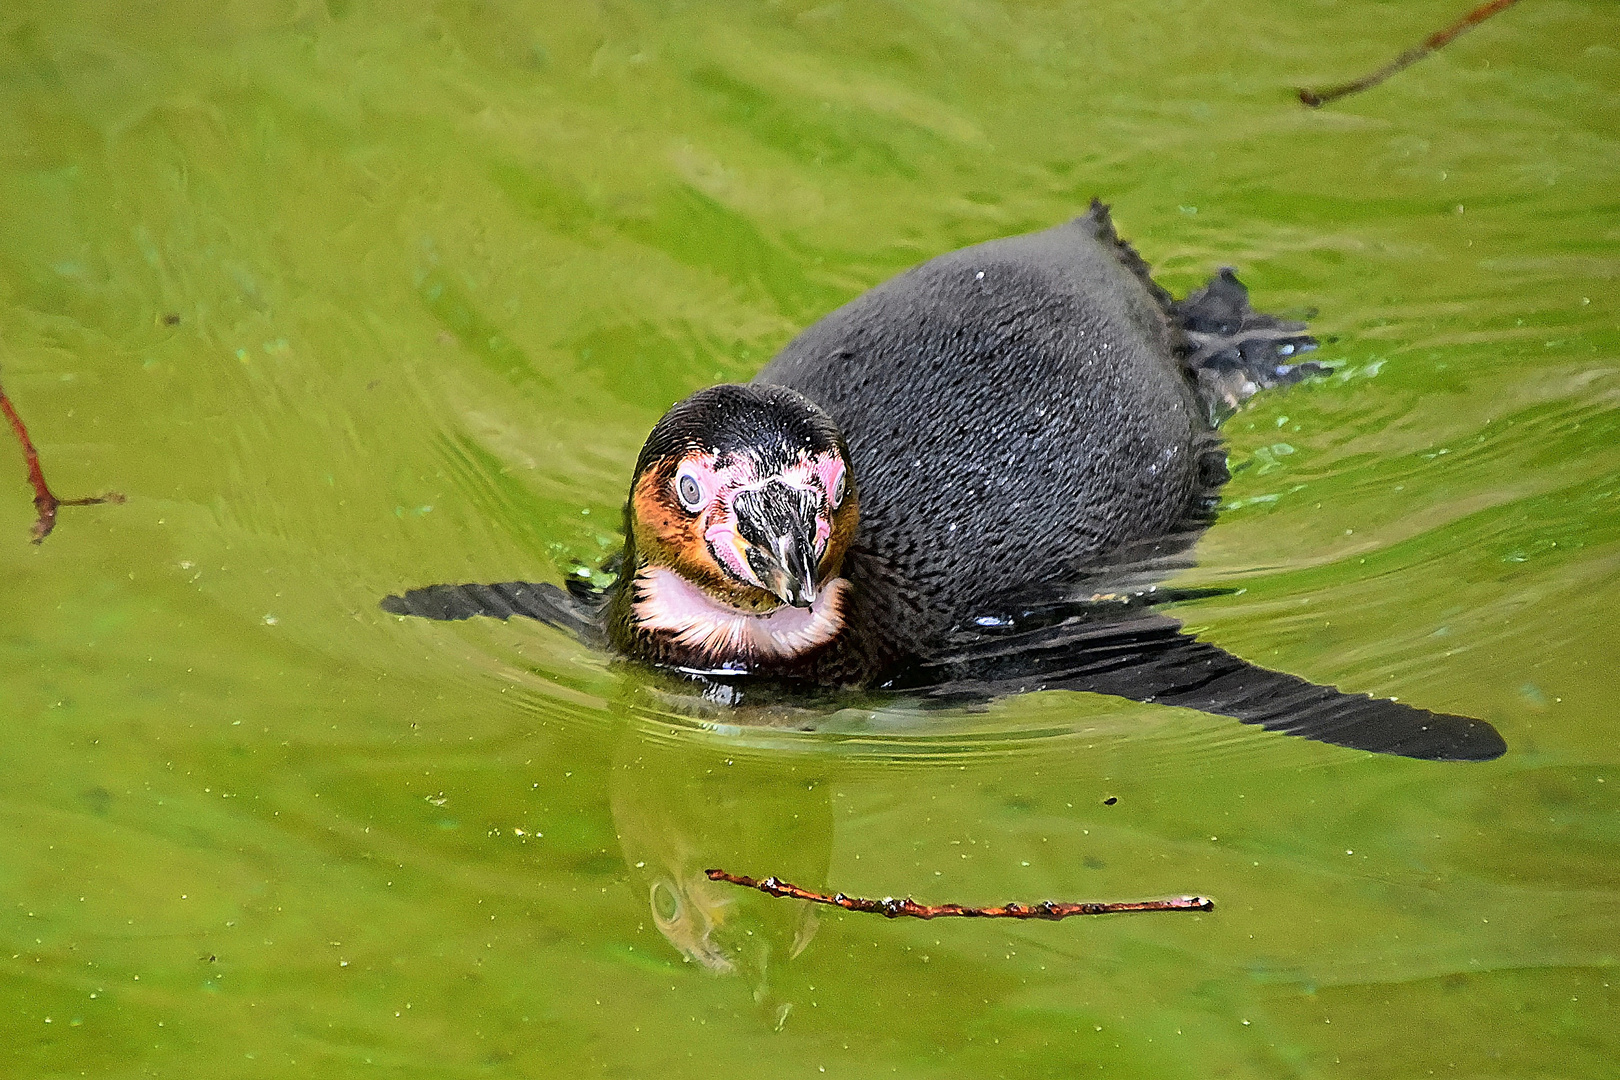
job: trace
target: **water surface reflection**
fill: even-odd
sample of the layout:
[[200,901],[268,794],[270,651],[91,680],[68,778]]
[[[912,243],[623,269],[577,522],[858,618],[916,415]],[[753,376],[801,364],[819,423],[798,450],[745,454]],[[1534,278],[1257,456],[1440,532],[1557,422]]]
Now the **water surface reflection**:
[[615,753],[609,785],[612,817],[633,892],[645,898],[655,927],[683,957],[716,973],[740,976],[749,986],[755,1001],[785,1019],[804,980],[792,963],[814,939],[820,921],[813,905],[796,899],[759,904],[735,886],[706,878],[707,868],[752,868],[762,874],[775,873],[818,890],[826,885],[833,840],[833,818],[827,786],[809,758],[790,768],[751,756],[739,759],[710,750],[695,751],[678,740],[645,738],[628,728]]

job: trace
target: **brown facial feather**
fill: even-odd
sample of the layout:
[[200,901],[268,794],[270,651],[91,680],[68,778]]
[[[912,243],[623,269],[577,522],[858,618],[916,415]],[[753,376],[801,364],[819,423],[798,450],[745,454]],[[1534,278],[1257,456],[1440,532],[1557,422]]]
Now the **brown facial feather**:
[[779,605],[780,600],[767,591],[735,579],[721,567],[712,554],[702,528],[703,516],[692,514],[679,505],[673,493],[673,478],[680,461],[667,459],[655,463],[636,479],[632,494],[633,523],[636,551],[647,564],[670,568],[718,599],[742,610],[767,611]]
[[832,514],[832,530],[825,550],[818,566],[818,584],[823,584],[841,575],[844,557],[855,536],[859,518],[857,490],[852,476],[848,476],[848,467],[846,462],[846,491],[844,501]]

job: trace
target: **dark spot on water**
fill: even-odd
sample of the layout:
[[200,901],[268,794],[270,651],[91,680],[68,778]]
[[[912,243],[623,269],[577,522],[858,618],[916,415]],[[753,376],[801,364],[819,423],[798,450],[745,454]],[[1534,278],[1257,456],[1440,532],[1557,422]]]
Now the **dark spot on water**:
[[109,790],[101,786],[97,786],[81,792],[79,798],[86,808],[98,816],[107,816],[110,811],[110,807],[113,796]]
[[1103,869],[1105,865],[1104,861],[1094,856],[1086,856],[1083,860],[1083,864],[1086,868],[1096,870]]
[[181,316],[177,313],[167,313],[162,317],[162,321],[165,326],[176,326],[180,324],[181,320]]
[[1117,804],[1118,800],[1117,796],[1109,796],[1103,800],[1103,804],[1110,806]]

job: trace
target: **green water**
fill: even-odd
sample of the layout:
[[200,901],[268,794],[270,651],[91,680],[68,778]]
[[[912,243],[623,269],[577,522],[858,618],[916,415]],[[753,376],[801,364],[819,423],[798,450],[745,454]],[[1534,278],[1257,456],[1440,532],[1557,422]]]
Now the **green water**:
[[[1601,0],[1530,0],[1377,91],[1314,114],[1290,102],[1287,86],[1350,77],[1460,13],[1458,3],[1130,3],[408,4],[295,0],[126,4],[43,1],[0,6],[0,362],[61,495],[125,491],[128,504],[69,510],[39,549],[19,454],[0,445],[0,1075],[223,1077],[1601,1077],[1620,1070],[1620,752],[1614,611],[1620,593],[1620,11]],[[1096,193],[1178,293],[1234,263],[1265,310],[1313,312],[1334,377],[1256,402],[1227,425],[1238,473],[1184,583],[1242,589],[1177,612],[1214,642],[1271,667],[1494,722],[1511,750],[1489,765],[1413,763],[1271,735],[1223,719],[1094,696],[1047,693],[927,721],[903,707],[823,718],[817,731],[740,727],[672,700],[662,685],[532,623],[397,621],[375,602],[402,587],[446,580],[559,580],[610,551],[635,450],[670,401],[713,380],[746,378],[799,327],[928,255],[1065,220]],[[854,893],[971,902],[1211,894],[1213,912],[1044,923],[907,922],[823,912],[697,880],[707,865]]]

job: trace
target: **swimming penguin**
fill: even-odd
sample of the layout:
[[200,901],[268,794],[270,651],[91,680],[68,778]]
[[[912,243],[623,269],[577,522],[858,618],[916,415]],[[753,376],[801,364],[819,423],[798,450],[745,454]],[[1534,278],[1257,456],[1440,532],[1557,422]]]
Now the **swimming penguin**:
[[527,583],[431,586],[384,599],[385,611],[444,619],[525,614],[657,666],[746,688],[768,684],[907,691],[935,701],[958,701],[1040,689],[1079,689],[1196,708],[1329,742],[1420,758],[1490,759],[1506,748],[1490,724],[1324,687],[1254,666],[1188,635],[1151,605],[1169,598],[1154,586],[1213,520],[1217,492],[1228,476],[1216,424],[1251,394],[1327,370],[1298,356],[1316,347],[1303,325],[1252,311],[1245,288],[1228,269],[1181,302],[1153,282],[1146,264],[1115,232],[1106,207],[1095,201],[1085,216],[1048,230],[984,243],[935,258],[867,292],[802,332],[748,384],[709,387],[676,404],[655,426],[634,465],[616,581],[605,591]]

